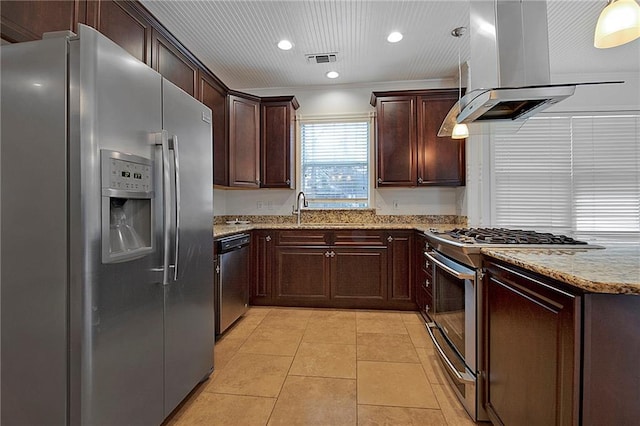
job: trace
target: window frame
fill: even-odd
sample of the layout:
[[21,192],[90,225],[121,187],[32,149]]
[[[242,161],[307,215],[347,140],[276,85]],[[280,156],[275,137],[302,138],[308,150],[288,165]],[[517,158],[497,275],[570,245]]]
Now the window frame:
[[[372,165],[374,157],[374,113],[366,114],[314,115],[296,115],[296,192],[302,191],[303,178],[302,155],[302,126],[306,124],[323,123],[343,123],[366,122],[368,127],[367,154],[367,180],[368,184],[367,193],[366,206],[355,207],[349,206],[341,206],[329,207],[313,205],[313,199],[307,198],[310,202],[307,209],[312,210],[354,210],[359,211],[372,209],[375,204],[374,195],[374,177],[372,171]],[[349,199],[325,199],[329,202],[336,201],[345,201]]]

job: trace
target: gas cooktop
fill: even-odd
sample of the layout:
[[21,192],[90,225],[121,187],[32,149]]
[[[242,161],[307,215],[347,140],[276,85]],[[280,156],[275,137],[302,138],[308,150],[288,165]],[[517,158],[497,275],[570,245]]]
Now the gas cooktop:
[[593,245],[567,236],[533,231],[498,228],[458,228],[448,231],[442,231],[430,230],[424,233],[429,242],[429,247],[438,252],[442,253],[467,265],[478,267],[481,263],[480,249],[485,248],[517,248],[574,249],[591,249],[602,248],[601,246]]
[[452,238],[463,243],[496,244],[512,244],[525,245],[530,244],[539,245],[587,245],[587,242],[576,240],[568,236],[524,230],[516,230],[501,228],[457,228],[450,231],[446,232]]

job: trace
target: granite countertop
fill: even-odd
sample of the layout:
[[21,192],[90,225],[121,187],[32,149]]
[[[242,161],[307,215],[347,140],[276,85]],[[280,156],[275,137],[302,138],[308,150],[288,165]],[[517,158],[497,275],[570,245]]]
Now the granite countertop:
[[563,282],[588,292],[618,294],[635,294],[640,295],[640,245],[608,247],[603,249],[497,249],[487,248],[481,250],[483,254]]
[[412,229],[423,232],[429,229],[436,229],[439,231],[452,229],[461,225],[449,224],[415,223],[303,223],[300,225],[293,223],[250,223],[252,224],[222,225],[214,225],[214,238],[250,231],[255,229],[260,230],[268,229],[283,230],[310,229],[371,229],[375,230],[386,229]]

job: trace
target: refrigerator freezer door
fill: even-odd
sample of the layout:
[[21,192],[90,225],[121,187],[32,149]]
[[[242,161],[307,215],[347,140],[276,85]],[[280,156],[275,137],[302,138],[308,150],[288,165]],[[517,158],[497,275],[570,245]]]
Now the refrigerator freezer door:
[[165,287],[165,415],[169,414],[198,383],[209,376],[213,367],[213,350],[214,338],[213,315],[213,199],[211,110],[163,78],[163,127],[167,132],[172,146],[173,200],[173,218],[170,284]]
[[67,300],[68,282],[67,259],[67,173],[66,113],[67,43],[65,39],[49,39],[44,41],[21,43],[1,47],[1,177],[2,208],[1,219],[1,352],[1,411],[0,424],[67,424]]
[[[74,94],[70,99],[71,169],[69,181],[72,205],[70,218],[71,240],[71,323],[72,343],[70,368],[80,367],[71,374],[71,421],[75,424],[159,424],[164,420],[163,403],[163,294],[160,251],[156,244],[151,253],[140,258],[114,263],[102,263],[102,220],[110,220],[102,214],[100,154],[103,149],[121,152],[152,160],[157,149],[150,135],[161,130],[161,76],[129,55],[117,45],[91,28],[80,25],[79,40],[70,41],[70,86]],[[153,217],[163,217],[155,202]],[[155,229],[158,235],[162,231],[156,224]]]

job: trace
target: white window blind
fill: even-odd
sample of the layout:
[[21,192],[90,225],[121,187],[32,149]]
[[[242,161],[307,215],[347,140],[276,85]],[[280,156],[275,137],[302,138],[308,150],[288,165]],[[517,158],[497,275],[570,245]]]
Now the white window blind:
[[581,238],[609,241],[637,241],[640,237],[640,115],[595,115],[591,116],[536,117],[528,120],[516,135],[497,135],[493,137],[494,159],[492,201],[495,226],[530,228],[572,233]]
[[575,217],[575,229],[578,233],[597,234],[640,233],[640,116],[593,116],[591,117],[573,117],[572,122],[573,152],[573,190]]
[[368,152],[369,140],[369,121],[355,121],[353,122],[334,122],[302,123],[300,128],[301,136],[301,188],[312,207],[338,207],[355,208],[368,206],[369,182]]
[[571,192],[571,155],[570,118],[533,118],[527,121],[515,135],[495,135],[494,140],[494,217],[494,221],[497,226],[513,228],[546,229],[567,232],[571,226],[570,196]]

